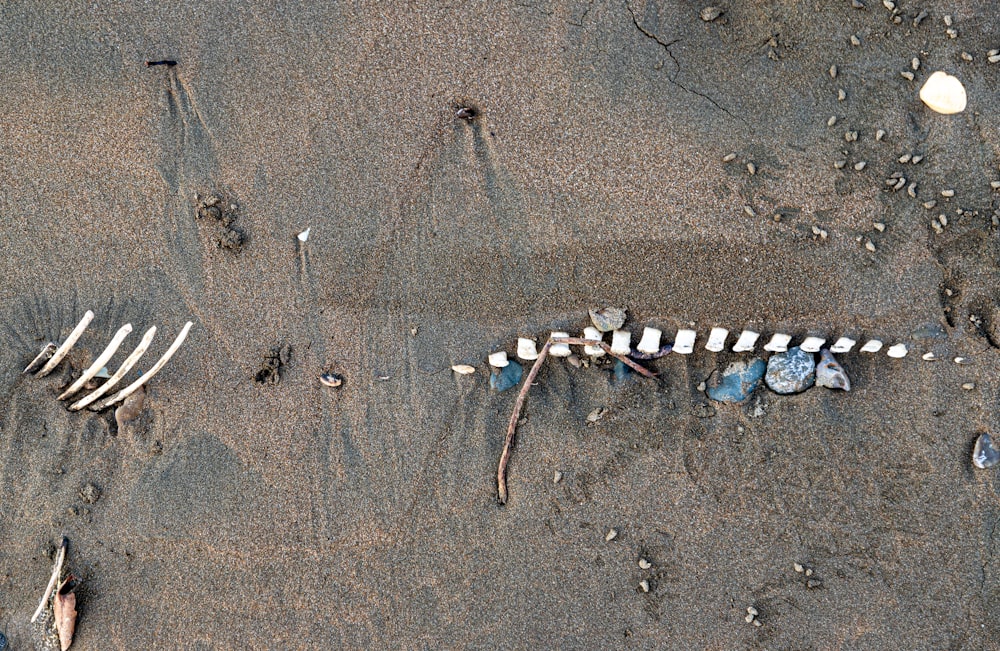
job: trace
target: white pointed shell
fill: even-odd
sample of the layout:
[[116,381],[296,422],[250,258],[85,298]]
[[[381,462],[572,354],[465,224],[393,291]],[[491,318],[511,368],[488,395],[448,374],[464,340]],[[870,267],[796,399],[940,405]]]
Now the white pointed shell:
[[520,337],[522,338],[518,338],[517,349],[517,356],[521,359],[527,361],[531,361],[538,358],[538,353],[536,343],[533,339]]
[[631,340],[631,332],[626,330],[614,330],[612,336],[611,351],[616,354],[627,355],[631,352],[631,348],[630,344]]
[[925,82],[919,93],[920,99],[930,108],[936,112],[943,114],[954,114],[962,112],[967,106],[967,96],[963,85],[957,78],[942,71],[936,71]]
[[682,354],[690,354],[693,352],[697,334],[694,330],[686,329],[680,329],[676,334],[672,349],[672,352]]
[[840,337],[830,348],[831,353],[845,353],[850,351],[856,343],[856,341],[847,337]]
[[894,358],[902,358],[906,356],[908,349],[906,345],[902,343],[898,343],[890,347],[887,351],[887,356]]
[[640,352],[650,354],[660,351],[660,340],[662,335],[662,331],[658,329],[650,327],[645,327],[640,341],[636,348]]
[[791,340],[791,336],[783,333],[775,333],[772,337],[769,343],[764,346],[764,350],[771,352],[786,352],[788,348],[788,345]]
[[509,363],[508,356],[506,351],[498,351],[488,355],[488,363],[492,366],[498,368],[505,368]]
[[802,351],[815,353],[819,351],[825,342],[826,340],[823,338],[812,336],[810,336],[805,338],[799,347]]
[[[590,340],[603,340],[603,334],[595,327],[589,326],[584,329],[584,338]],[[585,354],[595,357],[599,357],[606,354],[602,348],[598,346],[585,346],[584,349]]]
[[872,339],[867,342],[860,348],[860,352],[871,353],[875,353],[882,349],[884,343],[877,339]]
[[[567,343],[553,343],[549,349],[549,355],[556,357],[568,357],[573,354]],[[559,331],[553,331],[550,336],[554,339],[561,338],[567,338],[569,337],[568,333]]]
[[757,341],[760,335],[758,333],[751,330],[743,330],[732,349],[733,352],[749,352],[754,350]]
[[463,364],[458,364],[451,366],[451,370],[456,373],[462,375],[466,375],[473,374],[476,370],[474,366]]
[[728,337],[729,332],[727,329],[719,327],[713,327],[710,332],[705,348],[711,352],[720,352],[724,350],[726,338]]

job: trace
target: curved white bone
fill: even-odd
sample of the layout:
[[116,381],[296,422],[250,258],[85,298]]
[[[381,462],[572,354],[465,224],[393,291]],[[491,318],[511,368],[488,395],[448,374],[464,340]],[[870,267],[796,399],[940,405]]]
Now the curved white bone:
[[59,363],[65,356],[80,337],[94,317],[94,313],[88,310],[82,319],[59,348],[55,352],[48,362],[36,373],[36,377],[44,377],[50,373]]
[[102,409],[108,406],[126,398],[141,387],[153,377],[169,360],[184,341],[194,323],[189,321],[185,325],[174,341],[163,355],[149,371],[144,374],[130,385],[109,398],[102,401],[97,405],[96,409]]
[[126,324],[118,330],[111,341],[106,348],[86,371],[68,388],[56,399],[63,400],[77,391],[89,380],[95,376],[105,365],[111,358],[117,350],[125,338],[132,330],[132,324]]
[[144,335],[138,346],[125,360],[117,371],[100,387],[93,392],[69,407],[70,411],[77,411],[87,406],[108,392],[113,386],[119,382],[122,378],[138,361],[146,351],[155,335],[157,329],[153,325]]

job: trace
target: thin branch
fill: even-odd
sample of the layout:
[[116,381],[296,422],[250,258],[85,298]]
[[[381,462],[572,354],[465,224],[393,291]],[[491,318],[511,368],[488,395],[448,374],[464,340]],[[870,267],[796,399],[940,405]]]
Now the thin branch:
[[31,624],[35,622],[44,610],[59,578],[65,557],[66,550],[68,542],[64,536],[58,551],[52,575],[39,605],[30,620]]
[[506,503],[508,495],[506,483],[506,469],[510,454],[510,450],[513,440],[520,413],[529,390],[542,365],[554,340],[550,339],[540,350],[537,358],[524,382],[516,400],[506,434],[505,443],[499,461],[497,474],[498,496],[498,502],[502,505]]

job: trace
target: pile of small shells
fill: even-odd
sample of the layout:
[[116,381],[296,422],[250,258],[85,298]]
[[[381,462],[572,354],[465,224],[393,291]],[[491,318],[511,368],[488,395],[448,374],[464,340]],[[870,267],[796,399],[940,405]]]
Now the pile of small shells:
[[[71,405],[68,409],[76,411],[89,406],[90,410],[98,411],[123,400],[146,384],[169,360],[184,341],[193,323],[187,322],[168,349],[150,369],[129,385],[109,397],[99,400],[106,394],[132,369],[149,347],[156,333],[156,326],[149,328],[134,351],[124,360],[116,372],[109,376],[105,365],[113,356],[123,341],[132,332],[132,324],[126,324],[117,331],[111,341],[86,370],[64,391],[58,396],[58,400],[65,400],[82,389],[93,379],[107,378],[105,382],[89,394]],[[24,370],[24,374],[33,373],[36,378],[45,377],[55,369],[83,334],[94,317],[94,313],[88,310],[82,319],[60,346],[50,341]]]

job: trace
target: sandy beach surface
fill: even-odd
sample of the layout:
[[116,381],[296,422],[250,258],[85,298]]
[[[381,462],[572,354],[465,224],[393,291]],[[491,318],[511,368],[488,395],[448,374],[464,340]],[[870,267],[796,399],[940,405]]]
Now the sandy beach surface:
[[[298,4],[294,3],[4,3],[0,8],[0,626],[13,651],[54,648],[45,622],[30,624],[62,536],[70,541],[66,569],[79,579],[75,651],[129,649],[1000,649],[999,469],[974,469],[970,454],[978,432],[997,431],[1000,189],[1000,68],[986,53],[1000,46],[1000,17],[992,0],[901,2],[728,2],[714,21],[701,20],[703,5],[649,0]],[[778,395],[761,388],[744,405],[713,403],[698,386],[741,355],[698,350],[647,363],[659,377],[615,379],[610,365],[547,361],[528,396],[509,468],[509,503],[496,504],[496,465],[517,391],[491,392],[486,355],[556,330],[581,333],[590,307],[627,307],[631,330],[722,327],[907,343],[909,356],[842,354],[854,390]],[[112,410],[71,412],[56,398],[126,322],[134,327],[112,370],[154,324],[159,334],[129,380],[152,364],[189,319],[195,326],[175,358],[151,381],[140,416],[118,427]],[[936,69],[958,76],[968,92],[968,108],[958,115],[935,114],[917,99],[921,84]],[[62,342],[88,308],[97,316],[66,361],[45,379],[20,374],[46,341]],[[345,377],[338,389],[318,382],[325,370]],[[474,364],[472,376],[452,374],[451,364]]]

